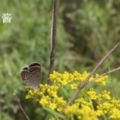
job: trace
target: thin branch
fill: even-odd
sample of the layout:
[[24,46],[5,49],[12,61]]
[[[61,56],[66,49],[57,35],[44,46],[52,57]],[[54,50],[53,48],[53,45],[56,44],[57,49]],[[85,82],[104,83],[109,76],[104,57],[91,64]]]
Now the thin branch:
[[[50,63],[49,74],[53,72],[55,64],[55,59],[56,45],[56,36],[57,28],[56,30],[57,26],[57,8],[58,0],[52,0],[52,17],[51,26],[51,30],[50,45]],[[45,110],[45,117],[46,115],[45,120],[49,119],[48,118],[48,114]],[[50,84],[51,84],[50,80],[48,79],[47,83]]]
[[101,74],[92,81],[90,82],[92,82],[106,75],[120,70],[120,67],[116,67],[118,68],[115,68],[107,72]]
[[53,4],[52,11],[52,19],[51,28],[51,32],[50,45],[51,52],[50,55],[50,68],[49,73],[52,73],[53,69],[54,71],[55,61],[55,56],[56,42],[56,27],[57,13],[57,0],[52,0],[52,6]]
[[72,104],[72,103],[76,98],[81,90],[82,89],[88,84],[90,78],[96,71],[104,62],[104,61],[108,59],[108,58],[116,48],[120,45],[120,41],[119,40],[117,44],[115,44],[115,46],[111,49],[106,53],[106,54],[95,67],[92,71],[87,77],[84,82],[83,82],[80,84],[79,84],[77,89],[74,93],[70,98],[67,104],[63,110],[64,112],[64,110],[68,105]]
[[120,70],[120,67],[116,67],[118,68],[115,68],[111,70],[100,75],[101,76],[105,76],[106,75],[117,71]]
[[27,114],[23,108],[20,102],[20,100],[17,101],[20,109],[24,116],[25,116],[26,120],[30,120],[29,116]]

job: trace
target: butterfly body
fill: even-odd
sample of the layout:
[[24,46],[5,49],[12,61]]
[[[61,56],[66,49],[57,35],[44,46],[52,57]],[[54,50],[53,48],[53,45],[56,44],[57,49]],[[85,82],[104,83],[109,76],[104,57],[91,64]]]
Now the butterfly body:
[[41,65],[38,63],[34,63],[30,64],[28,67],[23,68],[23,70],[21,72],[21,77],[23,81],[23,83],[27,86],[29,86],[33,88],[38,88],[39,85],[41,80]]

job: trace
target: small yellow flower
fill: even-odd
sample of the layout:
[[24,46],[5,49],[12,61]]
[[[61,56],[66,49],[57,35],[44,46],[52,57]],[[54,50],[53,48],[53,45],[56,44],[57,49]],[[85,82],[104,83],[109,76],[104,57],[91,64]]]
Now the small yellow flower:
[[74,83],[72,84],[71,85],[72,90],[73,89],[77,89],[78,85],[79,84]]
[[111,111],[111,113],[110,118],[115,119],[120,119],[120,110],[115,108],[114,107]]
[[98,109],[96,112],[97,116],[101,116],[105,114],[104,113],[103,110]]
[[98,98],[97,93],[93,90],[88,91],[87,93],[90,97],[93,101],[94,100]]
[[81,109],[79,109],[79,113],[82,117],[83,120],[91,120],[89,119],[94,120],[98,120],[96,113],[96,111],[93,111],[95,110],[90,107],[85,105],[84,106],[83,104]]
[[116,106],[120,108],[120,100],[118,100],[114,98],[111,100],[112,105],[113,103],[115,107]]
[[105,76],[99,76],[97,73],[96,75],[96,79],[97,77],[96,83],[97,83],[101,85],[105,85],[107,80],[108,80],[108,76],[107,75]]
[[110,100],[108,99],[111,99],[110,92],[105,90],[101,93],[102,98]]
[[50,102],[50,97],[48,96],[43,96],[39,101],[40,104],[44,106],[48,106]]
[[65,112],[66,115],[71,116],[74,114],[76,114],[78,109],[78,105],[76,104],[72,105],[71,105],[66,108],[64,112]]
[[55,103],[51,103],[49,106],[50,109],[55,110],[57,106],[56,105]]

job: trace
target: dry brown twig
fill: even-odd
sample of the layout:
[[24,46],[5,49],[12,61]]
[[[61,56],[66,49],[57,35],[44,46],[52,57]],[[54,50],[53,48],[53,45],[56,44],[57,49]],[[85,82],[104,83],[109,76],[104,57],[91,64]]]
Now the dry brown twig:
[[[55,59],[56,45],[56,31],[57,23],[56,25],[57,21],[57,8],[58,0],[52,0],[52,16],[51,25],[51,29],[50,44],[50,63],[49,74],[53,72],[55,65]],[[51,84],[50,80],[48,79],[47,83],[50,84]]]
[[62,111],[64,112],[64,111],[68,105],[72,104],[72,103],[76,98],[81,90],[89,83],[89,80],[92,75],[94,75],[94,74],[97,70],[104,62],[104,61],[108,59],[108,58],[116,48],[120,45],[120,41],[118,41],[116,45],[115,43],[115,46],[110,49],[100,61],[95,67],[92,71],[87,77],[81,84],[79,84],[77,89],[73,94],[68,101],[68,102],[65,107],[64,107]]
[[91,82],[91,83],[100,78],[106,75],[117,71],[120,70],[120,67],[116,67],[118,68],[115,68],[111,70],[110,70],[107,72],[101,74],[92,81]]
[[25,116],[26,120],[30,120],[29,116],[27,114],[21,104],[20,100],[18,98],[17,100],[18,104],[20,109],[24,116]]
[[51,53],[50,54],[50,68],[49,73],[52,73],[53,69],[54,71],[55,61],[55,57],[56,43],[56,27],[57,23],[56,25],[57,17],[57,6],[58,0],[53,0],[52,3],[53,7],[52,8],[52,17],[51,30],[50,46]]
[[100,75],[100,77],[105,76],[106,75],[117,71],[120,70],[120,67],[116,67],[118,68],[115,68],[111,70]]
[[[49,74],[53,72],[55,64],[55,59],[56,45],[56,33],[57,29],[56,31],[57,26],[56,22],[57,24],[57,8],[58,0],[52,0],[52,14],[51,29],[50,44],[50,63]],[[45,112],[45,117],[46,115],[45,120],[49,119],[48,118],[48,114],[49,113]],[[51,84],[50,80],[48,79],[47,83],[50,84]]]

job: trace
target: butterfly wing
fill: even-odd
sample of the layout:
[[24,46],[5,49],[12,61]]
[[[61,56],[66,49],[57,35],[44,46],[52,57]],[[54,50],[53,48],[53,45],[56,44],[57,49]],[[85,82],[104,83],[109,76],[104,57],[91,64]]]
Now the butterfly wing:
[[25,84],[25,85],[30,86],[34,88],[38,88],[41,78],[41,65],[37,63],[34,63],[30,65],[29,66],[26,70],[25,67],[21,73],[21,77]]
[[34,64],[29,65],[29,79],[28,77],[29,80],[29,84],[34,87],[36,87],[34,88],[38,87],[41,79],[41,65],[37,63],[32,63]]
[[27,85],[27,81],[29,77],[29,75],[28,68],[26,67],[22,69],[24,70],[21,71],[21,77],[23,81],[24,84]]

